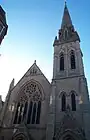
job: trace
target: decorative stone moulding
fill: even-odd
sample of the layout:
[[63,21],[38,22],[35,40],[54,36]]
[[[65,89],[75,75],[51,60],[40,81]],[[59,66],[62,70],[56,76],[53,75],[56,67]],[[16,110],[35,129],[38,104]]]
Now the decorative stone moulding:
[[45,96],[43,92],[43,90],[41,86],[41,84],[40,86],[37,82],[31,81],[30,82],[26,84],[26,85],[22,87],[19,93],[18,98],[20,101],[25,101],[25,102],[29,100],[36,102],[45,100]]

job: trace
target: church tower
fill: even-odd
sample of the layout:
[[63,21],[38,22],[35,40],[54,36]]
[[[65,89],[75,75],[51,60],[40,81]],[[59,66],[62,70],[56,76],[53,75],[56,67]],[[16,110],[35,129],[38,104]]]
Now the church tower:
[[51,84],[49,82],[35,62],[27,71],[15,86],[14,83],[14,78],[12,81],[4,104],[0,113],[0,140],[39,140],[90,140],[90,105],[88,89],[87,85],[87,81],[85,77],[83,63],[83,58],[82,60],[83,55],[80,46],[80,39],[78,34],[73,25],[66,2],[65,4],[64,11],[61,26],[57,36],[55,38],[53,45],[54,49],[53,60],[53,78]]
[[85,139],[89,140],[90,134],[89,135],[90,127],[89,119],[90,117],[90,107],[88,90],[87,85],[87,81],[85,77],[83,64],[83,60],[82,59],[83,55],[80,46],[80,40],[79,36],[72,23],[72,22],[67,6],[66,2],[65,4],[64,11],[60,30],[59,30],[58,34],[55,38],[53,46],[54,48],[54,55],[53,70],[52,91],[50,98],[50,102],[49,119],[47,127],[47,138],[48,140],[52,139],[59,140],[83,140]]

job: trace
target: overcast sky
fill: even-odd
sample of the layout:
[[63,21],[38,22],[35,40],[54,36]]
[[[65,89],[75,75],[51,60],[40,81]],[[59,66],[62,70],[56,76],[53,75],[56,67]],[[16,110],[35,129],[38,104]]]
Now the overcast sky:
[[[51,81],[53,72],[52,73],[53,67],[53,43],[54,39],[57,34],[60,27],[63,13],[64,5],[64,0],[0,0],[0,3],[6,12],[8,26],[9,26],[7,35],[3,41],[1,45],[0,51],[1,55],[0,60],[0,94],[2,95],[3,101],[8,91],[9,85],[12,79],[15,78],[15,83],[19,82],[18,81],[24,74],[33,63],[35,59],[36,61],[37,59],[37,64],[40,68],[46,77]],[[90,71],[89,73],[90,65],[89,63],[90,59],[90,1],[88,0],[87,1],[83,0],[67,0],[67,5],[75,28],[78,32],[80,36],[81,42],[81,48],[84,56],[83,58],[84,60],[85,74],[87,78],[88,82],[89,89],[90,91]]]

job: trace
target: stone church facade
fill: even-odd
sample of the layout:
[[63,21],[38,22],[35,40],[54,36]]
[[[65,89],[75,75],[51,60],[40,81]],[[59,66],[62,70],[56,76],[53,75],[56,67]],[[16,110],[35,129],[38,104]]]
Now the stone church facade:
[[2,107],[2,103],[0,100],[0,140],[89,140],[90,134],[90,105],[88,89],[87,85],[87,81],[85,77],[82,57],[83,55],[80,46],[80,39],[78,34],[73,25],[66,3],[65,4],[64,11],[61,26],[61,28],[58,33],[58,36],[56,36],[53,45],[54,49],[53,60],[53,78],[51,83],[49,82],[35,62],[34,63],[19,81],[15,86],[14,83],[14,78],[10,85],[9,90],[4,104]]

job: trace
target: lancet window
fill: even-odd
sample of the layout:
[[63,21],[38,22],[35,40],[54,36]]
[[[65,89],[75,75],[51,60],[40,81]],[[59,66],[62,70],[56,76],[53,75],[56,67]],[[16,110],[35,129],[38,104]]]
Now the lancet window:
[[70,57],[71,69],[76,69],[75,56],[74,51],[71,51]]
[[62,111],[65,111],[66,109],[66,98],[65,94],[63,94],[61,99],[61,103]]
[[72,111],[76,111],[76,103],[75,94],[73,92],[71,95],[71,101]]
[[60,58],[60,71],[64,71],[64,57],[63,53],[61,53]]

